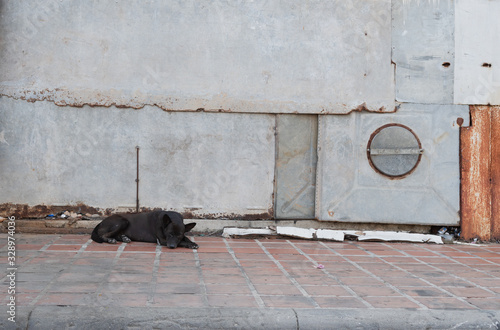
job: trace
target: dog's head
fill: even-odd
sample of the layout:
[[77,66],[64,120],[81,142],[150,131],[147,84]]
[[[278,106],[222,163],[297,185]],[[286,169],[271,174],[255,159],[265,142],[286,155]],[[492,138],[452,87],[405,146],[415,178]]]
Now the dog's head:
[[166,225],[164,228],[164,232],[166,239],[167,243],[167,247],[172,249],[176,248],[183,239],[185,235],[185,233],[190,231],[191,229],[195,227],[196,223],[191,223],[184,225],[182,217],[178,214],[170,214],[164,216],[164,221],[166,221]]

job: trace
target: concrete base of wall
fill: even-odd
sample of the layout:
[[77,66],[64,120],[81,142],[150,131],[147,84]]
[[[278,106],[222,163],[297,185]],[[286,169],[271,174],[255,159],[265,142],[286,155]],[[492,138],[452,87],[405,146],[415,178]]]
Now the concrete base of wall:
[[[348,223],[325,222],[314,220],[222,220],[200,219],[185,219],[185,223],[196,222],[197,224],[193,232],[199,234],[218,235],[222,234],[222,230],[227,227],[250,228],[262,228],[280,226],[291,226],[299,228],[332,229],[333,230],[358,230],[403,231],[415,233],[430,233],[431,226],[381,224]],[[95,226],[103,219],[94,220],[60,219],[19,219],[15,220],[16,226],[16,233],[60,234],[90,234]],[[0,225],[0,232],[5,233],[7,230],[7,222],[6,218]]]

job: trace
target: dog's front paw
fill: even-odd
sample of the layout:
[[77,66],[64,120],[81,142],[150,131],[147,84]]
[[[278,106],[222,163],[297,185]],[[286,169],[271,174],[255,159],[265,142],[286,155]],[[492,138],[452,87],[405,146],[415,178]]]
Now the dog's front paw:
[[199,248],[198,244],[194,243],[189,244],[187,247],[193,249],[197,249]]
[[116,239],[112,238],[108,238],[107,241],[109,244],[116,244],[117,243]]

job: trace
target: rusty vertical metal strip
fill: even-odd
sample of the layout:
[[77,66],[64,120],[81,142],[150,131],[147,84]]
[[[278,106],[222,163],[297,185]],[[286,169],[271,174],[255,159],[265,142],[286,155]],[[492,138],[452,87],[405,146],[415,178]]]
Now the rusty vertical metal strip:
[[470,239],[476,237],[485,240],[489,240],[491,231],[491,201],[490,178],[490,125],[491,127],[490,115],[488,107],[481,107],[471,106],[470,110],[471,114],[471,126],[462,128],[460,132],[461,144],[461,173],[462,177],[461,190],[461,209],[462,221],[461,226],[463,238]]
[[500,239],[500,107],[491,107],[491,158],[491,229],[491,238]]
[[140,147],[138,146],[136,146],[137,155],[137,159],[136,170],[137,170],[136,177],[136,212],[139,213],[139,151]]

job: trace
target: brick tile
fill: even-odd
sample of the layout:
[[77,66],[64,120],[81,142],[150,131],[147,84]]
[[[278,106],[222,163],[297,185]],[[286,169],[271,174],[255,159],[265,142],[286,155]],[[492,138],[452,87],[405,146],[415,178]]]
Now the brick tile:
[[400,290],[404,293],[410,296],[436,297],[451,297],[451,295],[446,293],[442,291],[437,288],[429,286],[415,287],[407,287],[401,286],[397,288]]
[[436,278],[429,278],[425,279],[427,280],[434,285],[443,287],[443,286],[464,287],[470,287],[474,285],[470,283],[460,279],[455,278],[450,276],[446,277],[442,276],[444,277]]
[[185,283],[198,283],[199,281],[199,277],[197,273],[191,274],[176,274],[166,275],[160,274],[156,279],[157,283],[162,283],[166,284],[168,283],[172,284]]
[[115,244],[92,244],[88,246],[87,246],[85,250],[86,252],[97,251],[117,251],[120,246],[121,245]]
[[[258,247],[254,247],[240,248],[236,247],[232,248],[234,253],[239,254],[264,254],[264,252],[261,248],[257,246]],[[227,253],[227,248],[226,251]]]
[[[42,291],[47,287],[50,282],[48,280],[46,281],[32,281],[22,282],[18,280],[16,282],[16,289],[15,287],[16,294],[19,293],[38,293]],[[7,294],[7,290],[8,284],[4,287],[6,288],[1,291],[3,294]]]
[[282,260],[302,260],[300,261],[308,260],[305,256],[298,254],[275,254],[272,256],[276,259],[281,261]]
[[227,275],[223,276],[204,276],[204,282],[206,283],[227,284],[237,284],[235,283],[242,284],[246,284],[246,280],[243,276],[231,275]]
[[241,275],[241,273],[240,269],[235,266],[231,267],[220,267],[216,268],[206,267],[202,267],[202,271],[203,275],[208,275],[206,276],[215,275]]
[[300,296],[261,296],[262,299],[267,307],[276,308],[313,308],[316,306],[308,298]]
[[139,283],[144,282],[150,282],[152,278],[152,274],[143,274],[117,273],[113,273],[109,275],[108,282],[135,282]]
[[35,305],[89,305],[92,301],[93,295],[88,293],[46,293]]
[[404,277],[383,277],[383,280],[395,286],[411,286],[415,287],[428,286],[428,284],[420,279],[415,277],[410,277],[406,276]]
[[351,294],[343,287],[339,285],[335,286],[329,285],[331,286],[303,286],[303,288],[306,292],[312,296],[351,296]]
[[45,244],[17,244],[16,247],[16,252],[24,250],[35,250],[35,251],[39,250],[44,247]]
[[[271,259],[266,255],[264,254],[248,253],[235,253],[237,259],[241,259],[246,260],[250,259],[255,260],[267,260]],[[229,257],[231,257],[230,255]]]
[[[197,275],[198,273],[198,268],[193,264],[194,265],[172,266],[161,266],[161,264],[158,268],[158,275],[167,277],[168,276],[178,276],[193,275]],[[150,266],[149,264],[148,267]]]
[[374,251],[370,251],[378,256],[403,256],[404,254],[398,251],[392,250],[372,250]]
[[492,297],[490,298],[471,298],[467,299],[468,302],[476,306],[481,309],[486,310],[500,310],[500,297]]
[[343,284],[347,285],[364,286],[370,286],[385,285],[381,281],[373,277],[369,276],[366,276],[362,277],[339,277]]
[[380,259],[374,256],[365,256],[353,255],[351,256],[346,256],[349,260],[354,262],[361,263],[359,262],[371,263],[378,262],[379,260]]
[[[220,242],[221,240],[221,238],[220,237],[216,237],[198,236],[194,236],[194,239],[198,242]],[[244,239],[236,239],[236,241],[244,241]],[[232,241],[232,239],[227,239],[227,241]]]
[[363,298],[374,307],[377,308],[419,308],[420,306],[412,301],[404,297],[367,297]]
[[282,295],[286,296],[291,295],[297,295],[302,296],[302,294],[294,285],[290,284],[282,284],[284,285],[278,284],[254,284],[255,288],[260,295]]
[[460,258],[455,260],[466,265],[477,265],[486,264],[490,264],[488,261],[481,258]]
[[321,248],[317,247],[319,248],[307,248],[301,249],[305,254],[312,255],[330,255],[335,254],[329,250],[325,248]]
[[79,258],[73,262],[73,265],[79,265],[83,266],[98,267],[102,266],[105,267],[109,267],[113,260],[112,258]]
[[273,255],[300,255],[300,251],[299,253],[296,249],[290,248],[267,248],[268,252],[272,254]]
[[346,256],[368,256],[369,254],[369,253],[362,250],[356,249],[334,249],[334,251],[341,255]]
[[206,307],[204,303],[202,295],[171,294],[164,294],[158,295],[157,293],[153,298],[152,306],[157,307],[182,307],[193,308]]
[[388,287],[384,286],[350,286],[351,289],[361,296],[400,296],[400,294],[392,289]]
[[197,283],[180,283],[178,284],[157,284],[155,294],[201,294],[202,292],[201,286]]
[[351,297],[314,297],[314,300],[318,303],[321,308],[367,308],[367,306],[362,303],[359,299]]
[[485,287],[492,288],[500,288],[500,279],[496,278],[470,278],[469,280],[473,282],[478,285]]
[[47,251],[56,251],[54,250],[61,251],[78,251],[83,246],[79,245],[67,244],[62,244],[60,245],[50,245],[47,249]]
[[214,307],[229,307],[233,308],[252,307],[259,307],[252,295],[237,295],[231,294],[233,295],[207,295],[208,302],[209,306]]
[[449,287],[443,286],[442,288],[456,295],[456,296],[468,298],[476,298],[493,297],[496,295],[495,294],[487,291],[480,288],[470,287]]
[[221,246],[219,247],[203,247],[203,253],[228,253],[228,251],[226,247]]
[[[107,299],[111,299],[113,305],[119,306],[132,307],[144,307],[147,305],[148,297],[148,293],[144,293],[124,294],[121,293],[117,294],[110,294]],[[104,300],[104,306],[108,306],[109,304],[107,300]]]
[[61,282],[78,282],[76,281],[85,282],[101,282],[105,280],[109,274],[105,273],[73,273],[65,272],[58,276],[56,281]]
[[138,265],[118,264],[113,266],[112,269],[114,272],[119,273],[125,272],[132,273],[151,273],[153,270],[153,265],[152,263],[150,264],[142,265]]
[[[34,292],[30,292],[32,293],[16,293],[15,297],[17,306],[26,306],[30,305],[33,301],[35,299],[36,299],[39,294],[40,293]],[[5,295],[5,299],[9,299],[9,297]],[[5,300],[5,303],[7,303],[7,300]],[[3,303],[2,306],[6,306]]]
[[111,251],[109,252],[105,251],[101,252],[94,251],[90,251],[84,250],[80,255],[79,259],[89,258],[94,259],[100,258],[105,259],[109,259],[113,260],[116,255],[116,252]]
[[474,307],[467,304],[458,299],[454,298],[436,297],[415,297],[415,299],[424,305],[429,308],[436,309],[473,309]]
[[410,250],[412,249],[405,251],[408,255],[416,257],[435,257],[439,255],[435,253],[430,251],[424,250]]
[[55,273],[29,273],[17,272],[16,275],[16,281],[19,282],[41,281],[44,282],[49,281],[57,277],[59,275]]
[[325,275],[319,275],[315,276],[296,276],[295,279],[300,285],[338,285],[339,283],[338,281],[333,278],[329,277]]
[[103,285],[104,286],[100,289],[100,293],[123,294],[130,294],[141,293],[146,294],[151,291],[151,283],[147,282],[108,282]]
[[207,294],[231,294],[246,295],[250,295],[251,293],[250,289],[245,285],[234,285],[228,284],[230,285],[218,284],[205,284]]
[[420,261],[417,259],[413,257],[396,257],[389,256],[385,257],[382,257],[383,260],[392,264],[397,264],[395,265],[404,264],[420,264]]
[[251,275],[271,276],[275,276],[282,275],[283,273],[278,267],[274,266],[275,267],[263,268],[251,268],[245,267],[244,270],[246,274]]
[[455,264],[455,262],[454,260],[442,257],[418,257],[418,260],[424,262],[424,263],[441,265],[444,264]]
[[54,293],[58,292],[59,293],[90,293],[95,292],[98,288],[100,283],[96,282],[78,282],[74,283],[70,282],[63,282],[61,283],[57,283],[49,288],[47,292]]
[[451,252],[440,252],[440,253],[448,257],[455,258],[459,261],[458,258],[461,257],[471,257],[471,255],[467,253],[463,252],[449,251]]
[[249,275],[249,277],[252,283],[257,284],[289,284],[291,283],[289,279],[285,276],[271,276],[253,275]]

